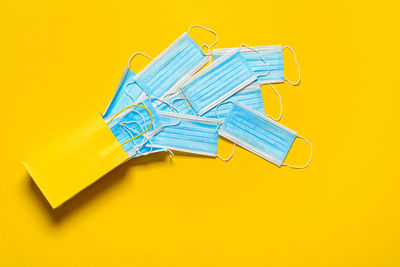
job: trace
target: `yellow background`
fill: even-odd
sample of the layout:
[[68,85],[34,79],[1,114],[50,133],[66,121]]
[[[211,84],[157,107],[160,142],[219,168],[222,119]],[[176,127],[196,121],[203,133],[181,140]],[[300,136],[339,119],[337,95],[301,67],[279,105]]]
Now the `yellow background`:
[[[1,40],[0,44],[1,132],[0,217],[0,265],[7,266],[322,266],[400,266],[400,260],[399,127],[399,56],[400,5],[390,1],[218,1],[207,2],[191,1],[41,1],[10,1],[0,0]],[[89,112],[104,111],[113,94],[129,56],[138,50],[155,57],[193,24],[201,24],[216,30],[220,37],[218,48],[238,46],[242,43],[250,45],[291,45],[297,54],[302,71],[302,84],[296,88],[287,84],[276,85],[284,101],[284,114],[281,123],[308,138],[314,144],[315,154],[311,165],[305,170],[280,169],[240,147],[231,161],[227,163],[214,159],[179,154],[171,161],[166,154],[156,154],[129,161],[58,210],[52,211],[31,181],[21,164],[22,160],[66,124]],[[308,158],[308,147],[298,139],[290,152],[286,162],[300,164]],[[277,96],[265,85],[262,90],[267,113],[278,114]],[[295,80],[296,70],[291,53],[284,51],[286,75]],[[209,44],[213,37],[196,29],[192,34],[199,43],[205,39]],[[228,155],[233,147],[228,141],[220,141],[219,154]],[[138,72],[147,62],[139,57],[133,69]]]

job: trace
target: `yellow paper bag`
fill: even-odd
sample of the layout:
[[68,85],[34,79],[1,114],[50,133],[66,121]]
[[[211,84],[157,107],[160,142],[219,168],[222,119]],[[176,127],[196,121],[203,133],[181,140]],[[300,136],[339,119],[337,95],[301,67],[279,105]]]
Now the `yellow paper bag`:
[[100,114],[94,114],[81,126],[77,126],[71,128],[61,136],[32,155],[26,160],[23,163],[28,172],[50,204],[54,208],[59,206],[96,181],[101,177],[129,159],[128,156],[107,125]]

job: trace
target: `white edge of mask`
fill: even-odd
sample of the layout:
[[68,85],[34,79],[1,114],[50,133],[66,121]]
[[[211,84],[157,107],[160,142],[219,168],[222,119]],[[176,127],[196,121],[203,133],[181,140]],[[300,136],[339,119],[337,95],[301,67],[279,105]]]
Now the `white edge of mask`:
[[[151,154],[157,153],[159,152],[163,152],[167,151],[167,149],[158,147],[155,148],[161,148],[160,149],[160,150],[142,153],[140,155],[136,154],[138,155],[135,155],[129,152],[127,153],[130,158],[136,158],[141,156],[145,156]],[[152,147],[154,148],[156,147]]]
[[181,83],[181,88],[183,88],[190,83],[203,75],[217,67],[220,63],[224,61],[228,58],[234,54],[239,50],[237,49],[233,49],[226,54],[214,61],[209,65],[205,68],[201,70],[195,74],[185,82],[182,85]]
[[[270,46],[249,46],[259,51],[260,52],[281,52],[282,50],[282,45],[274,45]],[[238,49],[240,48],[218,48],[212,50],[212,54],[219,55],[223,55],[229,52],[234,49]],[[239,49],[241,50],[240,51],[245,53],[250,52],[255,53],[255,51],[250,49],[246,47],[243,47]]]
[[168,146],[163,145],[151,144],[146,144],[147,147],[156,147],[160,148],[169,149],[175,151],[179,151],[187,153],[196,154],[198,154],[206,156],[216,157],[216,152],[215,154],[213,153],[202,152],[188,149],[185,149]]
[[187,120],[201,122],[209,124],[216,125],[218,124],[218,120],[217,119],[202,117],[184,114],[179,114],[163,111],[159,111],[158,114],[161,118],[162,117],[179,118],[183,120]]
[[280,162],[274,158],[271,157],[267,154],[244,141],[236,137],[221,129],[218,130],[219,135],[229,140],[238,145],[255,154],[276,165],[279,167],[282,165],[282,162]]
[[[186,80],[190,79],[190,77],[194,74],[206,64],[209,60],[207,57],[205,57],[196,65],[187,73],[183,76],[169,89],[160,97],[160,99],[165,101],[167,100],[166,96],[169,95],[171,95],[177,92],[180,87],[184,84]],[[162,102],[158,104],[159,106]]]
[[272,80],[264,80],[254,82],[260,85],[262,85],[274,83],[274,84],[277,83],[283,83],[286,81],[283,79],[274,79]]
[[[184,33],[179,37],[169,46],[153,60],[143,69],[134,77],[134,81],[136,79],[142,78],[140,77],[150,68],[162,57],[166,54],[179,42],[188,34],[186,33]],[[139,97],[137,102],[142,102],[138,100],[141,99],[145,97],[146,96],[145,92],[142,92],[142,93]]]
[[198,114],[201,116],[202,115],[210,110],[214,107],[221,103],[228,98],[239,91],[243,88],[255,81],[257,78],[258,77],[253,75],[252,77],[242,83],[232,90],[227,94],[217,100],[213,102],[207,106],[201,109]]
[[277,122],[262,114],[254,110],[253,110],[246,106],[238,102],[234,101],[233,103],[243,108],[257,116],[262,118],[263,119],[267,120],[267,121],[272,123],[277,126],[297,136],[297,132],[296,132],[289,128]]

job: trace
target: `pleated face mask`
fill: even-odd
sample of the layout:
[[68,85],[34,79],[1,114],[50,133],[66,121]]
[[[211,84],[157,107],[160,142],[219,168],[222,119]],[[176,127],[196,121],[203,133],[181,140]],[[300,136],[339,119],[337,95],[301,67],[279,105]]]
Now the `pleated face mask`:
[[[300,82],[300,69],[297,60],[296,56],[293,51],[291,47],[287,46],[283,47],[283,49],[281,45],[277,45],[271,46],[248,47],[241,50],[242,54],[253,71],[253,72],[257,74],[264,73],[267,71],[270,73],[267,75],[258,75],[257,82],[261,84],[272,83],[281,83],[285,81],[293,85],[298,85]],[[286,78],[285,79],[284,70],[283,51],[285,48],[289,49],[292,53],[294,57],[298,70],[298,79],[296,82],[292,82]],[[224,55],[236,48],[228,48],[226,49],[213,49],[212,53],[213,55],[213,60],[217,60]],[[267,65],[262,61],[258,55],[254,50],[257,50],[262,56],[267,63]]]
[[152,137],[151,143],[146,146],[167,149],[209,156],[216,156],[218,143],[218,136],[217,127],[218,121],[214,119],[205,118],[194,116],[178,114],[166,112],[159,112],[159,115],[164,124],[169,124],[170,126],[163,127],[163,130]]
[[[250,68],[245,59],[241,54],[239,49],[234,49],[217,60],[193,76],[186,82],[182,86],[180,89],[182,95],[196,115],[202,115],[257,79],[257,77]],[[185,113],[185,103],[174,103],[181,113]],[[183,98],[178,95],[176,95],[169,101],[174,102]]]
[[[167,95],[177,90],[180,85],[209,61],[209,56],[203,52],[202,48],[197,45],[189,35],[190,30],[194,27],[200,27],[209,31],[217,36],[215,32],[198,25],[190,27],[188,32],[183,34],[172,44],[140,72],[123,88],[124,92],[115,105],[110,106],[110,110],[107,110],[106,114],[114,114],[119,110],[128,105],[143,101],[148,96],[162,99]],[[218,41],[216,41],[210,46],[204,44],[201,46],[212,47]]]
[[141,156],[160,151],[165,151],[165,149],[154,147],[147,147],[146,144],[151,143],[152,136],[161,131],[163,126],[161,119],[154,109],[150,100],[146,98],[143,102],[126,107],[117,113],[112,117],[105,118],[109,127],[116,138],[130,158]]
[[[241,104],[234,102],[230,111],[218,131],[220,135],[278,166],[288,166],[294,168],[303,168],[307,167],[311,160],[312,156],[312,146],[307,140],[302,137],[297,135],[297,133],[265,116],[250,109]],[[307,164],[303,166],[291,166],[283,163],[296,137],[298,137],[306,141],[311,146],[311,155]]]
[[[262,95],[261,88],[259,84],[251,84],[233,95],[224,101],[224,103],[217,106],[213,108],[204,114],[203,115],[204,117],[218,119],[223,119],[229,112],[231,108],[232,102],[236,102],[240,103],[253,110],[265,115],[265,110]],[[217,107],[218,109],[218,118],[217,115]]]

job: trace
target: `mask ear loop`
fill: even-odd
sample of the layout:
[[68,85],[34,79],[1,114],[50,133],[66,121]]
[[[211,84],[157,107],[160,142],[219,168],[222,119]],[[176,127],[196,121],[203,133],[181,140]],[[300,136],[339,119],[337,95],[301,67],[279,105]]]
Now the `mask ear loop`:
[[[132,101],[134,104],[136,101],[132,96],[127,90],[127,87],[132,84],[135,83],[135,78],[133,78],[133,80],[125,85],[124,90],[125,94],[128,95],[128,96]],[[137,52],[132,55],[131,56],[128,61],[128,68],[130,68],[130,64],[134,57],[138,56],[136,55],[141,55],[148,58],[149,59],[153,60],[155,59],[145,54],[140,52]]]
[[[150,138],[145,133],[144,138],[147,140],[143,140],[143,142],[141,144],[136,150],[139,156],[143,155],[144,154],[140,152],[140,150],[148,141],[152,146],[152,142]],[[133,132],[137,132],[135,133],[139,134],[139,132],[131,128],[127,125],[126,124],[130,123],[134,123],[138,125],[141,129],[143,132],[143,127],[138,123],[136,121],[133,121],[129,122],[120,123],[124,128],[126,127],[128,129]],[[153,148],[154,147],[150,146],[150,153],[152,152]],[[133,139],[132,141],[136,146],[137,146]],[[131,133],[128,131],[131,136],[132,137],[133,137]]]
[[286,48],[290,50],[294,57],[296,66],[297,66],[298,72],[298,80],[296,82],[292,82],[286,78],[285,77],[285,81],[286,81],[290,84],[294,86],[300,85],[299,84],[301,80],[301,74],[299,64],[298,64],[296,55],[293,50],[290,46],[285,46],[281,49],[284,50]]
[[180,114],[179,110],[172,104],[171,104],[164,100],[162,100],[156,97],[152,96],[148,98],[153,99],[155,99],[165,104],[169,107],[172,112],[178,114],[179,120],[175,123],[167,125],[165,125],[162,127],[174,126],[178,125],[181,121],[181,117],[179,116]]
[[302,169],[307,167],[310,163],[312,159],[313,153],[313,149],[312,145],[308,140],[303,137],[298,135],[298,136],[295,137],[302,139],[308,143],[311,149],[311,152],[309,160],[304,166],[292,166],[288,164],[283,164],[280,166],[285,166],[295,169]]
[[[146,141],[143,141],[139,148],[136,150],[139,156],[140,156],[144,154],[140,152],[140,150],[148,141],[150,145],[150,152],[148,153],[152,153],[153,149],[153,144],[150,138],[145,134],[144,136],[146,139]],[[125,122],[124,125],[122,125],[126,127],[130,130],[137,133],[140,133],[135,130],[131,129],[129,126],[125,125],[127,123],[134,123],[138,124],[138,125],[142,130],[143,132],[143,129],[139,123],[133,121],[131,122]],[[167,152],[168,150],[170,159],[172,159],[174,156],[174,152],[169,149],[166,150]],[[130,133],[129,134],[132,136]]]
[[[155,99],[161,102],[166,104],[174,113],[178,114],[179,118],[179,120],[175,123],[163,126],[163,127],[174,126],[180,124],[182,118],[179,116],[180,114],[179,110],[173,105],[173,103],[171,104],[164,100],[162,100],[156,97],[152,96],[150,96],[151,99]],[[172,150],[168,149],[167,148],[167,152],[169,152],[169,155],[170,159],[173,159],[175,155],[174,154]],[[151,145],[151,150],[150,150],[151,152],[153,148],[152,143],[150,139],[148,139],[148,140]]]
[[123,145],[130,142],[131,141],[139,137],[144,134],[150,129],[153,124],[153,118],[151,113],[148,109],[148,108],[143,105],[142,105],[135,104],[128,106],[122,109],[113,116],[107,123],[108,124],[113,121],[116,117],[124,111],[131,108],[136,107],[140,107],[145,109],[148,113],[151,121],[150,125],[146,128],[146,130],[134,137],[128,140],[121,144],[122,145]]
[[[139,134],[139,132],[135,130],[134,130],[127,125],[126,124],[130,123],[134,123],[138,125],[141,129],[143,132],[143,127],[136,121],[128,121],[130,122],[125,122],[117,123],[122,126],[126,132],[130,135],[131,138],[133,138],[133,135],[128,131],[130,130]],[[139,151],[143,145],[143,143],[139,148],[138,146],[134,140],[132,140],[134,147],[135,150],[139,156],[143,154]],[[142,120],[144,125],[146,124],[145,121],[144,117],[138,111],[134,110],[131,110],[134,112],[138,114]],[[149,140],[146,134],[145,133],[144,137]],[[154,129],[154,126],[153,127]]]
[[[142,119],[143,123],[143,125],[146,125],[146,123],[144,118],[142,114],[141,114],[137,111],[136,110],[132,110],[132,112],[134,112]],[[128,121],[130,122],[125,122],[128,123],[137,123],[137,121]],[[115,125],[113,124],[109,126],[113,127]],[[119,124],[121,124],[120,122]]]
[[[269,75],[270,71],[270,68],[266,61],[263,57],[261,53],[256,49],[252,47],[250,47],[244,44],[243,43],[240,47],[240,48],[245,47],[255,52],[259,55],[261,59],[265,64],[267,68],[267,73],[259,75],[257,76],[265,76]],[[279,121],[281,119],[283,111],[282,101],[281,96],[277,90],[276,91],[275,87],[268,83],[267,83],[275,92],[278,96],[279,98],[280,106],[281,110],[278,119],[276,119],[271,115],[267,115],[267,117],[268,117],[275,121]]]
[[241,44],[239,48],[240,49],[244,47],[248,48],[248,49],[253,51],[257,53],[260,57],[261,59],[265,64],[267,68],[267,72],[264,74],[257,75],[259,76],[257,77],[265,76],[269,75],[270,71],[270,68],[266,61],[263,57],[261,53],[256,49],[245,44]]
[[281,119],[283,111],[283,108],[281,96],[274,86],[271,84],[267,83],[267,85],[269,85],[275,92],[278,95],[280,104],[280,109],[281,109],[279,117],[276,119],[271,115],[265,115],[275,121],[279,121]]
[[[192,25],[187,32],[188,36],[192,28],[197,28],[195,27],[201,28],[205,30],[210,32],[215,35],[216,39],[209,47],[207,44],[203,43],[200,47],[201,49],[203,54],[207,56],[211,56],[212,55],[211,51],[210,51],[213,46],[217,43],[219,39],[217,34],[216,32],[201,25]],[[208,54],[206,54],[203,52],[203,48],[204,46],[208,48]]]
[[149,59],[153,60],[155,59],[145,54],[140,52],[135,52],[137,53],[132,54],[128,61],[128,65],[127,63],[128,68],[130,68],[130,64],[134,57],[138,56],[136,55],[141,55],[148,58]]
[[237,144],[234,144],[233,149],[231,155],[227,158],[223,158],[217,154],[216,155],[219,159],[225,162],[229,161],[233,156],[235,151],[236,145]]
[[[218,108],[222,105],[230,103],[234,104],[233,103],[232,101],[228,101],[226,102],[220,103],[216,108],[216,115],[218,122],[217,131],[222,124],[221,119],[219,117],[218,112]],[[235,142],[233,148],[233,149],[229,157],[227,158],[223,158],[217,154],[216,155],[219,159],[226,162],[230,160],[233,156],[235,151],[236,146]]]
[[[131,129],[126,125],[122,123],[119,123],[119,126],[120,124],[127,133],[128,133],[131,138],[133,138],[133,136],[129,130],[134,131],[132,132],[137,132],[132,130],[134,129]],[[134,145],[134,149],[137,154],[137,155],[141,156],[143,154],[139,151],[141,147],[139,148],[134,140],[132,140],[132,141]]]
[[181,89],[179,88],[180,91],[184,97],[185,98],[177,98],[173,100],[172,100],[171,104],[173,105],[174,102],[178,100],[184,100],[188,103],[190,107],[196,114],[197,116],[197,113],[195,109],[193,107],[190,102],[185,95]]

